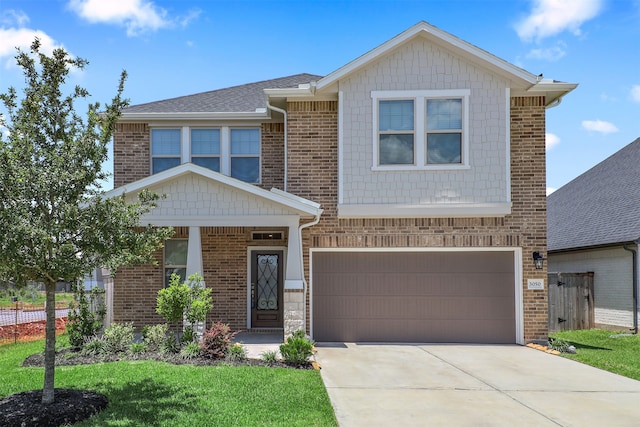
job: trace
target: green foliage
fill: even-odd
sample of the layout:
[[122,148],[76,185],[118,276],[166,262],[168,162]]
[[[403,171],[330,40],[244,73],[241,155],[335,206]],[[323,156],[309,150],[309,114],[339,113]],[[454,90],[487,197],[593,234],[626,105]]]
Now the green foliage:
[[161,350],[167,340],[169,339],[168,336],[169,325],[165,323],[166,324],[159,324],[151,326],[145,325],[142,330],[143,342],[147,345],[149,350],[152,351]]
[[[148,227],[140,229],[140,217],[155,207],[158,196],[147,191],[141,192],[136,203],[128,203],[124,196],[106,198],[101,188],[109,174],[101,168],[108,158],[108,147],[122,108],[129,104],[122,96],[127,72],[122,71],[115,97],[104,108],[98,103],[89,103],[85,120],[76,112],[74,105],[75,101],[85,102],[90,95],[86,89],[68,84],[67,79],[72,69],[81,71],[88,63],[86,59],[72,57],[62,48],[55,48],[50,57],[41,52],[41,42],[35,38],[28,53],[19,50],[15,60],[25,76],[24,95],[21,99],[13,86],[0,95],[0,101],[7,114],[0,115],[0,128],[5,127],[8,132],[0,132],[0,256],[0,279],[22,285],[29,281],[43,282],[46,288],[48,317],[52,319],[55,308],[55,283],[60,280],[72,282],[101,267],[116,271],[119,266],[153,261],[152,255],[172,233],[171,229]],[[55,327],[47,324],[43,403],[52,403],[54,399]],[[71,87],[68,95],[62,92]]]
[[229,348],[232,344],[232,338],[239,332],[231,332],[229,325],[219,322],[215,322],[210,328],[205,331],[202,341],[200,345],[201,349],[201,354],[205,357],[216,359],[223,358],[227,355]]
[[131,354],[135,355],[136,354],[140,354],[145,352],[148,350],[148,346],[144,343],[131,343],[128,349],[128,353]]
[[104,341],[99,337],[93,337],[84,343],[81,350],[81,354],[89,356],[98,355],[105,353],[105,348]]
[[180,283],[180,277],[175,274],[171,275],[169,286],[158,291],[157,304],[156,310],[158,314],[162,315],[167,321],[174,324],[178,324],[186,319],[190,326],[186,328],[181,342],[195,342],[196,336],[191,325],[204,321],[207,314],[213,306],[210,288],[206,288],[203,284],[203,278],[196,273],[189,276],[184,283]]
[[248,356],[247,349],[243,345],[239,343],[235,343],[229,347],[226,357],[226,360],[232,362],[238,362],[247,360]]
[[261,359],[266,363],[270,365],[274,364],[278,362],[278,355],[277,351],[273,350],[266,350],[268,351],[264,351],[261,355]]
[[295,366],[306,364],[313,353],[313,347],[314,343],[306,336],[304,330],[298,330],[288,337],[285,343],[280,345],[280,352],[286,364],[297,365]]
[[567,353],[570,345],[568,342],[562,339],[555,339],[551,337],[550,337],[548,341],[550,349],[558,351],[562,353]]
[[113,323],[110,327],[105,329],[102,339],[104,346],[104,351],[109,354],[114,354],[126,352],[133,341],[134,335],[133,323],[121,324]]
[[180,356],[184,359],[193,359],[199,357],[200,353],[200,347],[198,343],[196,342],[191,342],[186,345],[180,350]]
[[[90,297],[88,299],[82,283],[78,281],[73,285],[76,300],[75,304],[71,303],[66,327],[69,337],[69,342],[72,347],[79,348],[87,341],[93,337],[98,335],[102,327],[102,323],[106,312],[106,307],[104,303],[104,290],[96,288],[90,291]],[[90,309],[92,305],[96,308],[95,312]]]

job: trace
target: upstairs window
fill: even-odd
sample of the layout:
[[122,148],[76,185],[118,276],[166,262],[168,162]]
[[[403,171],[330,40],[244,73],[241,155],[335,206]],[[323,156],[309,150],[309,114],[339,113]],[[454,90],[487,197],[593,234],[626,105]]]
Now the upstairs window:
[[379,162],[381,165],[404,164],[412,165],[415,163],[414,154],[414,100],[390,100],[379,102]]
[[384,91],[372,91],[374,134],[374,170],[444,169],[462,167],[468,167],[468,101],[470,89],[456,90]]
[[259,129],[231,129],[230,134],[230,175],[233,177],[249,183],[258,183],[260,179],[260,133]]
[[212,170],[217,172],[221,172],[220,156],[221,152],[220,129],[191,129],[191,162],[195,164]]
[[460,164],[462,157],[462,99],[427,99],[426,117],[427,127],[426,142],[427,140],[427,155],[426,164]]
[[181,164],[181,129],[151,129],[151,165],[153,174],[158,173]]

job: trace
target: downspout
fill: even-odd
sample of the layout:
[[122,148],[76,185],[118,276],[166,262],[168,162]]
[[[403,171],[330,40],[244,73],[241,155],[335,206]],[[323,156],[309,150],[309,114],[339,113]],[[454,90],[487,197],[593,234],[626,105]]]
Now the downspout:
[[284,178],[283,191],[287,192],[288,170],[288,131],[287,114],[286,110],[273,106],[269,102],[268,97],[266,103],[266,104],[269,109],[283,114],[284,118]]
[[[627,251],[632,252],[632,258],[633,266],[632,264],[633,302],[633,328],[632,330],[635,335],[638,331],[638,279],[637,256],[637,251],[634,249],[628,248],[626,243],[622,247]],[[638,244],[639,242],[638,240],[633,243]]]
[[320,221],[320,217],[322,213],[322,209],[316,216],[314,220],[305,224],[301,224],[298,229],[299,236],[300,254],[300,259],[302,276],[303,288],[303,324],[306,331],[307,313],[307,296],[308,284],[305,277],[304,264],[303,246],[302,239],[302,229],[316,225]]

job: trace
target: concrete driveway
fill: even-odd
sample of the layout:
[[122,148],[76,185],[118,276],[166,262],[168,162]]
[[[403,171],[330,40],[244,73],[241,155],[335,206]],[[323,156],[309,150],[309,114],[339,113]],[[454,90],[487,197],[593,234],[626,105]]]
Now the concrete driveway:
[[640,426],[640,382],[533,349],[515,345],[482,345],[412,344],[402,345],[388,344],[320,344],[315,358],[322,366],[321,373],[341,427],[365,426]]

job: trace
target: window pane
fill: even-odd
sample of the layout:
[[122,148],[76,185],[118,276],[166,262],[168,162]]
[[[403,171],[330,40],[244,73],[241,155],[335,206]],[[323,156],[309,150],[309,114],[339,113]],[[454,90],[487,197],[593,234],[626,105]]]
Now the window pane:
[[220,129],[191,129],[191,155],[206,154],[220,154]]
[[187,258],[188,240],[169,239],[165,243],[165,258],[164,260],[165,266],[185,266],[187,263]]
[[442,164],[461,163],[461,134],[457,133],[439,134],[427,134],[427,164]]
[[259,181],[259,158],[255,157],[236,157],[231,159],[231,176],[246,182],[255,183]]
[[220,161],[219,157],[192,157],[192,163],[212,170],[220,173]]
[[180,155],[181,151],[180,146],[180,139],[181,131],[178,129],[152,129],[151,133],[152,147],[151,151],[152,155]]
[[462,129],[462,99],[431,99],[427,101],[427,130],[433,130],[456,129]]
[[152,173],[155,174],[162,171],[169,169],[176,166],[180,165],[180,158],[154,158],[152,161]]
[[393,101],[379,101],[379,131],[396,130],[414,130],[414,104],[413,100],[397,100]]
[[380,165],[405,164],[414,164],[414,148],[413,135],[407,134],[385,134],[380,135],[379,150],[379,161]]
[[260,154],[260,134],[259,129],[231,129],[231,154]]

